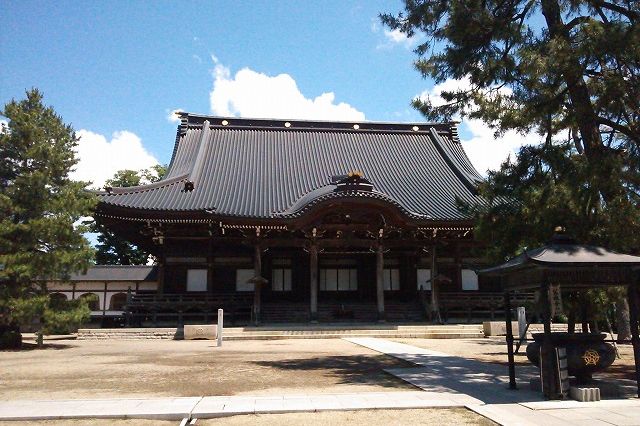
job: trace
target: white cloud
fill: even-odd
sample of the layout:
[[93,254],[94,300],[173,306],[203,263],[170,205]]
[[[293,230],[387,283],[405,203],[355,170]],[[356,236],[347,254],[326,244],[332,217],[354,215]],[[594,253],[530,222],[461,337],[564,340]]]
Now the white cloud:
[[[514,131],[508,131],[498,139],[494,135],[494,130],[481,120],[473,119],[465,119],[460,126],[461,139],[464,149],[475,168],[482,174],[486,174],[487,170],[496,170],[510,155],[513,159],[521,146],[539,142],[540,136],[532,132],[524,135]],[[421,93],[418,97],[422,99],[429,99],[434,106],[442,105],[447,102],[440,96],[443,91],[454,91],[468,88],[470,83],[467,77],[459,80],[449,79]],[[509,93],[509,89],[502,89],[502,93]]]
[[413,41],[407,37],[407,35],[398,29],[391,30],[385,29],[384,34],[387,39],[393,43],[400,44],[411,44]]
[[540,141],[540,136],[534,133],[523,135],[514,131],[507,131],[504,135],[499,138],[494,138],[494,131],[487,126],[483,121],[475,120],[465,120],[461,125],[461,130],[467,130],[471,136],[466,138],[461,138],[462,144],[473,165],[480,173],[485,174],[487,170],[497,170],[501,164],[508,157],[515,158],[515,155],[521,146],[529,144],[534,144]]
[[[404,33],[398,29],[393,29],[393,30],[384,27],[382,33],[384,37],[376,46],[377,49],[390,49],[396,46],[400,45],[408,49],[413,48],[419,41],[421,37],[417,34],[410,38]],[[371,28],[372,33],[376,34],[380,33],[381,26],[378,19],[372,19]]]
[[79,161],[71,175],[74,179],[93,182],[92,187],[99,188],[119,170],[126,169],[138,170],[148,168],[159,163],[158,160],[144,148],[139,137],[130,131],[121,131],[113,133],[110,142],[102,135],[83,129],[75,132],[80,139],[76,148]]
[[314,98],[307,98],[299,89],[294,79],[289,74],[282,74],[271,76],[246,68],[242,69],[232,76],[230,69],[219,63],[215,55],[210,55],[215,65],[213,72],[214,82],[210,97],[211,110],[214,114],[222,116],[234,116],[258,118],[273,118],[308,119],[354,121],[365,121],[365,114],[345,102],[336,103],[334,92],[326,92]]
[[184,110],[179,108],[178,109],[174,109],[170,111],[168,111],[167,116],[167,120],[171,123],[180,123],[181,119],[180,118],[176,113],[181,112]]

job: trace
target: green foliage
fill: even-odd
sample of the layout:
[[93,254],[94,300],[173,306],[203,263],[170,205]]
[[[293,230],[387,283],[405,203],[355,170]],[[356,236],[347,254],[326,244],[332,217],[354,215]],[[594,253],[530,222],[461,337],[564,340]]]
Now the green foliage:
[[[521,148],[516,158],[506,162],[480,185],[479,192],[486,200],[485,204],[459,206],[476,218],[475,238],[484,243],[485,253],[491,261],[497,262],[545,242],[556,226],[562,225],[580,242],[602,245],[625,252],[640,253],[640,149],[640,3],[622,0],[405,0],[405,11],[396,15],[381,15],[385,24],[410,36],[422,35],[424,42],[415,49],[419,57],[415,64],[418,71],[440,83],[450,79],[465,80],[460,89],[443,92],[444,104],[437,104],[428,99],[416,99],[412,104],[430,120],[449,120],[457,116],[480,119],[494,128],[498,135],[508,130],[523,132],[536,131],[540,136],[540,144]],[[610,304],[614,291],[606,301],[606,293],[590,293],[592,312]]]
[[91,311],[88,305],[98,298],[94,295],[69,301],[53,299],[46,295],[39,295],[34,297],[24,298],[13,298],[9,302],[12,314],[12,318],[19,324],[30,324],[35,321],[41,323],[43,334],[67,334],[77,329],[80,325],[89,321]]
[[580,242],[601,244],[615,249],[640,252],[637,236],[640,225],[640,2],[587,0],[517,0],[483,1],[405,0],[405,11],[397,15],[381,15],[384,23],[411,36],[423,35],[425,41],[417,47],[416,68],[426,77],[442,82],[448,79],[468,79],[468,87],[443,93],[445,105],[436,105],[428,99],[416,99],[413,104],[430,120],[448,120],[455,116],[477,118],[494,127],[498,134],[507,130],[536,131],[541,135],[540,145],[524,147],[513,161],[506,162],[481,185],[480,192],[488,201],[486,205],[462,206],[477,216],[477,238],[487,243],[491,259],[498,260],[548,240],[555,225],[564,225]]
[[[89,297],[68,301],[63,301],[50,299],[49,303],[43,313],[43,334],[68,334],[76,331],[79,326],[89,321],[91,312],[89,305],[92,299]],[[98,298],[93,294],[93,301]]]
[[[382,15],[383,23],[412,37],[421,33],[426,41],[417,47],[416,68],[426,77],[442,82],[448,79],[468,79],[468,87],[441,93],[446,102],[442,105],[432,103],[430,99],[416,99],[413,104],[430,120],[447,120],[459,115],[483,120],[501,133],[507,130],[526,132],[534,130],[540,134],[544,150],[561,144],[567,156],[584,156],[588,172],[575,183],[587,185],[603,199],[625,210],[637,205],[640,197],[640,27],[640,2],[587,0],[502,0],[498,1],[456,0],[405,0],[405,12],[396,15]],[[549,164],[542,163],[538,171],[546,174]],[[525,167],[536,166],[528,162]]]
[[73,129],[64,123],[52,108],[43,105],[42,96],[36,89],[26,92],[26,99],[7,103],[0,114],[8,119],[8,125],[2,127],[0,134],[0,266],[0,324],[15,324],[32,314],[42,312],[45,294],[44,278],[63,280],[74,272],[86,269],[93,257],[93,251],[83,235],[87,227],[76,224],[81,217],[89,215],[95,205],[95,197],[84,189],[88,183],[72,181],[68,175],[77,162],[74,150],[77,140]]
[[[97,232],[96,259],[96,264],[135,265],[145,265],[150,255],[135,245],[121,238],[101,224],[97,222],[92,222],[92,228],[93,232]],[[106,182],[106,187],[126,187],[137,186],[158,181],[162,179],[166,173],[167,167],[163,165],[156,165],[150,168],[138,171],[132,170],[121,170],[115,173],[114,177]]]

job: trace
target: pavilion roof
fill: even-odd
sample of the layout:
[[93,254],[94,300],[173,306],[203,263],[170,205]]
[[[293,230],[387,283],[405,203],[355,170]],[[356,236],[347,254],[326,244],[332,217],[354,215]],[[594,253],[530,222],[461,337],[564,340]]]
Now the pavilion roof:
[[478,271],[482,275],[508,277],[504,287],[533,288],[544,281],[544,272],[548,271],[555,280],[570,285],[587,287],[592,286],[621,284],[630,280],[630,271],[640,269],[640,256],[618,253],[612,250],[597,246],[577,244],[571,239],[561,234],[556,234],[550,242],[538,248],[528,250],[502,264]]
[[[150,185],[126,188],[112,188],[100,193],[99,210],[107,211],[112,207],[130,210],[132,214],[140,211],[191,212],[206,212],[220,217],[285,218],[302,214],[312,204],[334,198],[370,198],[393,204],[408,217],[427,220],[465,220],[469,219],[455,207],[457,199],[472,203],[479,201],[475,186],[482,178],[470,163],[459,141],[455,124],[344,122],[245,119],[216,117],[181,113],[181,124],[178,129],[173,155],[166,178]],[[341,186],[341,181],[352,171],[368,184]]]

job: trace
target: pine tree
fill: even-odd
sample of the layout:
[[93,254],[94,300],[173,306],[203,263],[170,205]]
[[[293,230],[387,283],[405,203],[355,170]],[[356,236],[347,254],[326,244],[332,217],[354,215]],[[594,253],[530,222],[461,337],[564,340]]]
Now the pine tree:
[[[625,252],[640,253],[640,136],[640,3],[623,0],[469,0],[405,0],[405,11],[396,15],[381,15],[385,24],[412,37],[421,35],[425,41],[415,49],[419,57],[415,64],[424,77],[431,77],[438,83],[451,79],[466,80],[467,87],[443,93],[445,104],[435,104],[429,99],[415,99],[412,104],[430,120],[447,120],[457,116],[481,119],[495,129],[497,135],[509,130],[524,132],[536,131],[540,136],[540,144],[522,148],[516,158],[505,163],[480,186],[480,193],[488,200],[488,204],[461,207],[477,214],[476,237],[485,243],[490,258],[497,261],[545,242],[556,225],[562,225],[581,242],[602,245]],[[626,338],[629,326],[621,320],[618,331]],[[625,303],[619,298],[618,308],[624,318]]]
[[[93,232],[98,232],[96,248],[96,264],[127,265],[146,265],[150,255],[133,244],[123,239],[99,223],[95,222],[91,224]],[[162,165],[156,165],[150,168],[138,171],[132,170],[121,170],[115,173],[112,179],[106,180],[105,187],[129,187],[157,181],[163,178],[166,173],[167,167]]]
[[35,89],[26,92],[26,99],[7,103],[0,114],[8,119],[8,124],[3,126],[0,135],[0,346],[21,343],[16,336],[20,324],[39,317],[45,326],[47,317],[52,321],[82,321],[88,319],[89,311],[85,305],[79,304],[72,309],[64,308],[69,314],[56,316],[46,293],[46,279],[65,280],[72,273],[86,269],[93,257],[93,251],[83,234],[86,230],[82,225],[76,225],[81,217],[89,215],[95,203],[95,197],[84,189],[88,183],[71,181],[69,174],[77,162],[74,151],[77,139],[72,128],[64,123],[51,107],[43,105],[41,93]]

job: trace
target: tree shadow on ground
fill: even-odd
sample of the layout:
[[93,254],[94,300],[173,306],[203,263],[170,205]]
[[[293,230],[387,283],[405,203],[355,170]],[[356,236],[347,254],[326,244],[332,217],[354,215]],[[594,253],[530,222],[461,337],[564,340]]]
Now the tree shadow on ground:
[[21,348],[1,349],[0,348],[0,352],[18,352],[38,350],[61,350],[68,349],[72,347],[72,345],[56,343],[44,343],[42,347],[38,347],[37,343],[26,342],[22,342]]
[[382,355],[352,355],[350,356],[323,356],[315,358],[308,358],[265,361],[253,361],[257,365],[281,370],[296,371],[324,371],[326,375],[336,378],[338,384],[372,385],[393,388],[415,389],[415,387],[383,370],[390,368],[402,368],[413,367],[413,364]]

